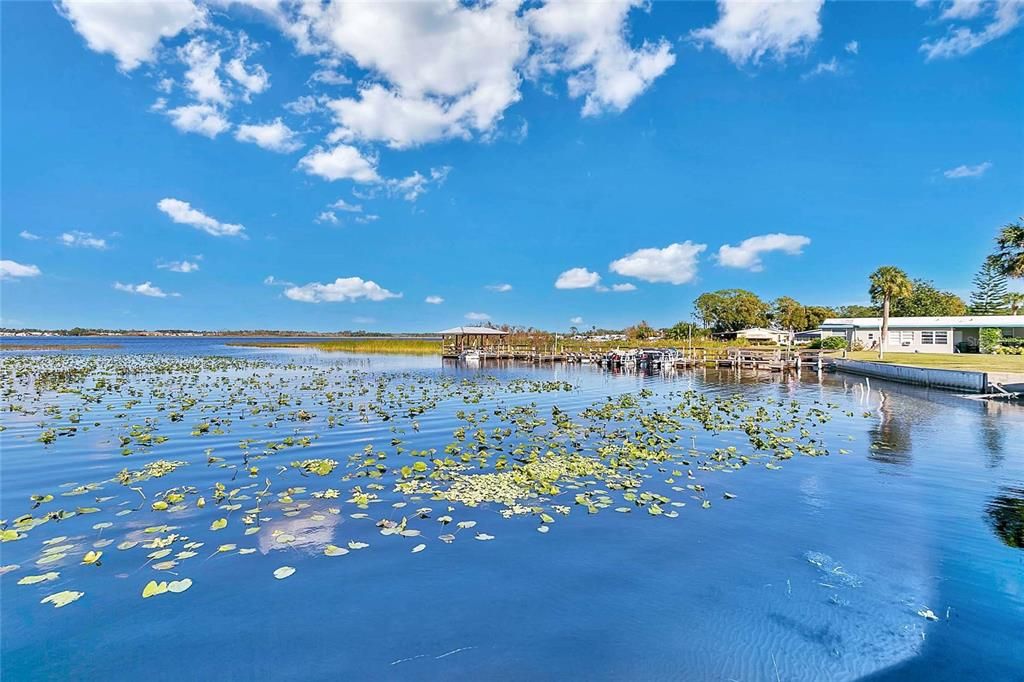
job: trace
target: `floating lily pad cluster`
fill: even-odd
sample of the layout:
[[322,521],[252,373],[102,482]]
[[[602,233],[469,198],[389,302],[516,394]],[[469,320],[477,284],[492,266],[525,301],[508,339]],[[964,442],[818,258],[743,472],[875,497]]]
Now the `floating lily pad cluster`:
[[[678,391],[656,395],[648,389],[608,397],[573,412],[557,407],[558,397],[576,390],[567,382],[408,372],[374,372],[337,365],[278,363],[243,359],[136,356],[23,355],[3,358],[1,438],[37,436],[40,466],[58,471],[61,454],[97,442],[77,443],[84,432],[98,432],[110,446],[92,456],[109,468],[109,475],[87,482],[59,482],[30,496],[21,515],[0,521],[0,541],[17,543],[23,565],[7,564],[0,571],[17,576],[16,584],[41,590],[41,603],[61,608],[83,597],[74,580],[81,570],[131,574],[142,599],[180,595],[202,580],[204,562],[236,560],[281,549],[323,557],[342,557],[378,548],[378,543],[407,542],[403,550],[413,555],[469,537],[485,543],[499,538],[499,519],[532,519],[540,533],[548,534],[560,516],[637,511],[650,521],[679,518],[682,507],[711,508],[713,499],[735,499],[713,475],[762,463],[767,470],[796,455],[829,455],[822,433],[838,405]],[[319,442],[325,432],[369,425],[391,434],[381,442],[331,437],[332,446]],[[274,565],[266,574],[281,581],[298,573],[291,565]],[[191,447],[175,449],[175,458],[159,456],[164,444],[183,440]],[[228,453],[222,443],[235,432],[244,437]]]

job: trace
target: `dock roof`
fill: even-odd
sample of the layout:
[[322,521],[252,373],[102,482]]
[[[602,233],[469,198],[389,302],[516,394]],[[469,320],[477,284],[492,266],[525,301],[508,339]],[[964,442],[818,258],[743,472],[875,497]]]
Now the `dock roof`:
[[472,326],[460,326],[441,331],[436,333],[442,335],[507,335],[508,332],[498,329],[488,327]]

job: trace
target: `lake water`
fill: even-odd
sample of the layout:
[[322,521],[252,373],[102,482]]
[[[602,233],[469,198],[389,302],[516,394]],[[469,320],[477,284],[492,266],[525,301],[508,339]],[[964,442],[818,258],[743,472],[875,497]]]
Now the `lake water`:
[[[805,680],[886,679],[1024,680],[1024,408],[850,376],[806,373],[800,378],[699,370],[660,374],[610,373],[591,366],[468,368],[429,357],[367,356],[228,347],[221,338],[52,340],[58,343],[121,343],[117,349],[2,352],[4,407],[0,418],[0,514],[22,537],[0,544],[0,653],[4,680],[475,679]],[[516,502],[521,508],[395,490],[401,482],[429,483],[411,465],[449,456],[461,476],[507,470],[534,450],[554,461],[580,455],[600,464],[599,474],[561,475],[558,492]],[[116,474],[160,460],[184,463],[163,476],[119,483]],[[321,458],[338,462],[325,477],[291,465]],[[150,580],[185,585],[189,587],[142,598]],[[760,452],[745,432],[789,437]],[[64,592],[84,593],[59,609],[41,599]],[[360,509],[354,488],[378,496]],[[103,551],[98,565],[82,564],[87,551]],[[37,523],[58,510],[80,514]],[[628,489],[659,496],[631,501]],[[18,580],[58,572],[35,585]],[[278,580],[273,572],[285,566],[295,573]],[[5,338],[2,345],[47,340]],[[646,455],[624,454],[627,442]],[[348,552],[327,557],[328,545]]]

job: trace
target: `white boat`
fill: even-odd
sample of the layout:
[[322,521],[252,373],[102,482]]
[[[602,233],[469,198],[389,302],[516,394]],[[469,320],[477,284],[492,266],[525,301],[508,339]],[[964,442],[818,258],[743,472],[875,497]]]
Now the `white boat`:
[[466,350],[461,353],[460,358],[463,361],[469,363],[479,363],[481,356],[480,352],[476,350]]

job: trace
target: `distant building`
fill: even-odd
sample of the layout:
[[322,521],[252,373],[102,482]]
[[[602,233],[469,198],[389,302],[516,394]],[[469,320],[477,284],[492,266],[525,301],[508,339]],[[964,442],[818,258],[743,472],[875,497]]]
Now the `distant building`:
[[[995,315],[988,316],[900,317],[890,317],[887,343],[884,350],[892,352],[921,352],[934,353],[977,352],[979,343],[979,333],[981,329],[991,328],[1000,329],[1004,338],[1024,338],[1024,316]],[[824,336],[845,336],[848,345],[859,343],[865,349],[878,349],[882,317],[860,318],[828,318],[818,327]]]
[[782,345],[787,344],[790,339],[790,331],[774,329],[755,327],[721,334],[721,338],[734,339],[739,339],[754,343],[772,343]]

